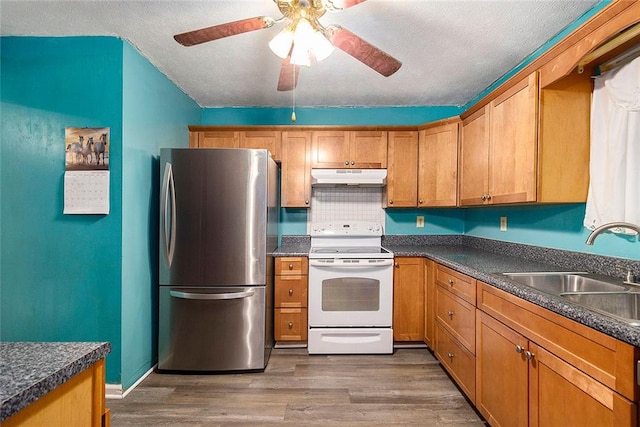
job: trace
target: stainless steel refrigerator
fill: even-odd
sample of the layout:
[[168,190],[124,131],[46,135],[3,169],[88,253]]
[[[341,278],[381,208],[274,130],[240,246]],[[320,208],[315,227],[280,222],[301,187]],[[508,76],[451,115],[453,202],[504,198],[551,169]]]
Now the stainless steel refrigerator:
[[162,370],[183,371],[236,371],[265,369],[273,345],[273,252],[277,246],[278,208],[277,166],[266,150],[244,149],[161,149],[159,308],[158,368]]

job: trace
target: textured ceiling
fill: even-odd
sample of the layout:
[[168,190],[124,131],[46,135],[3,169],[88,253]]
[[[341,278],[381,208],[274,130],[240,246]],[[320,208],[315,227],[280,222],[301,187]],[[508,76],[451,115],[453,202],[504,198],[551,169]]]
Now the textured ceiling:
[[[464,105],[596,4],[598,0],[461,1],[447,0],[370,0],[341,12],[327,13],[321,20],[323,25],[338,24],[385,51],[403,63],[399,71],[385,78],[338,49],[324,61],[307,68],[302,66],[295,95],[298,106],[403,106]],[[101,1],[14,1],[0,0],[0,31],[3,36],[60,36],[101,35],[116,36],[128,41],[202,107],[241,106],[291,106],[292,92],[276,92],[281,60],[270,51],[268,43],[283,27],[282,22],[271,28],[234,36],[187,48],[173,41],[174,34],[261,15],[279,18],[279,12],[272,0],[200,1],[155,0]]]

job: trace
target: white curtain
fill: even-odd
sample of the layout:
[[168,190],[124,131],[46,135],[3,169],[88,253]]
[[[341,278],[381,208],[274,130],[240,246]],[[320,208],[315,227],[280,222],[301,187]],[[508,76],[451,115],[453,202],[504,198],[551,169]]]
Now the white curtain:
[[[623,221],[640,225],[640,57],[635,60],[596,78],[592,102],[591,127],[590,180],[584,225],[591,230],[605,223]],[[613,231],[630,232],[626,228]]]

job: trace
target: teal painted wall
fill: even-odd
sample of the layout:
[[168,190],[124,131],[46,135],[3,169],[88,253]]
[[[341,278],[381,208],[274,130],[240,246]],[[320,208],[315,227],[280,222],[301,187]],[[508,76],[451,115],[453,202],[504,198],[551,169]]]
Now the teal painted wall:
[[[121,299],[122,169],[122,41],[112,38],[28,38],[0,37],[1,158],[2,206],[0,214],[1,221],[0,340],[5,341],[109,341],[114,346],[111,355],[107,356],[107,381],[120,382],[121,331],[120,304]],[[111,146],[110,215],[63,215],[63,179],[65,167],[64,127],[110,127]]]
[[[396,235],[440,235],[463,234],[464,230],[464,218],[465,212],[461,209],[386,209],[386,220],[385,233]],[[416,219],[417,215],[424,216],[425,228],[416,228]]]
[[291,122],[291,108],[260,107],[204,108],[202,114],[202,125],[340,125],[416,125],[458,115],[463,111],[460,107],[452,106],[426,106],[424,107],[377,107],[373,108],[351,107],[296,107],[296,114],[297,119],[295,123]]
[[159,151],[165,147],[188,147],[188,125],[198,123],[202,109],[126,42],[123,54],[123,133],[122,248],[122,384],[125,389],[129,387],[151,368],[157,359],[158,237]]
[[[570,205],[494,207],[475,208],[466,210],[465,223],[465,234],[480,237],[534,245],[631,259],[640,260],[640,244],[638,237],[615,235],[611,233],[604,233],[597,237],[592,246],[584,244],[590,232],[582,225],[585,212],[585,204],[568,204]],[[507,216],[507,231],[503,232],[499,231],[500,217]]]
[[[160,147],[188,146],[187,126],[200,120],[202,109],[130,46],[119,39],[103,37],[64,38],[28,38],[1,37],[1,87],[2,143],[0,147],[0,178],[2,185],[0,212],[0,278],[0,340],[9,341],[110,341],[113,348],[107,359],[107,382],[128,387],[155,364],[157,325],[157,218]],[[64,127],[110,127],[110,215],[62,215],[64,160]]]

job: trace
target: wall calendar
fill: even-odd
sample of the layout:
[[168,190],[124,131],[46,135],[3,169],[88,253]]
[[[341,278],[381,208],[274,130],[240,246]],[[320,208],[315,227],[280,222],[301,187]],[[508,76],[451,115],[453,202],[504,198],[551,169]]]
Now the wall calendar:
[[109,200],[109,186],[110,182],[109,161],[109,128],[65,128],[65,163],[66,167],[64,179],[64,214],[109,214],[110,207]]

